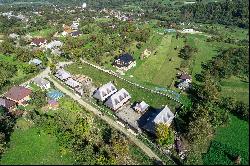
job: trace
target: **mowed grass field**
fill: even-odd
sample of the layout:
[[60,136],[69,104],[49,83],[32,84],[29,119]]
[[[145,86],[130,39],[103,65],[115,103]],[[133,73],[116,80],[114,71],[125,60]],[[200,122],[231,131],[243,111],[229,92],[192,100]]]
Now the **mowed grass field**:
[[171,85],[173,80],[175,78],[177,70],[175,69],[180,66],[181,60],[182,59],[178,57],[178,50],[173,49],[177,46],[182,47],[184,43],[182,39],[175,39],[175,35],[165,35],[159,43],[154,50],[154,51],[147,59],[141,60],[143,61],[141,65],[137,66],[131,74],[135,77],[133,78],[136,79],[140,80],[140,82],[151,83],[153,84],[167,87]]
[[40,129],[32,127],[24,130],[19,129],[15,129],[15,130],[12,134],[10,142],[10,147],[2,157],[0,161],[0,165],[56,165],[66,165],[73,164],[74,162],[73,157],[72,159],[70,155],[63,155],[61,154],[59,145],[56,140],[56,137],[40,132],[39,133]]
[[229,156],[233,154],[236,155],[240,155],[242,159],[242,164],[248,164],[249,162],[249,124],[245,121],[241,120],[236,117],[232,115],[231,116],[231,120],[228,126],[217,129],[214,140],[215,141],[227,147],[227,150],[222,147],[217,147],[211,146],[210,149],[207,154],[205,154],[204,159],[205,165],[210,164],[208,165],[221,164],[229,164],[229,163],[233,164],[232,158],[236,157],[234,156]]

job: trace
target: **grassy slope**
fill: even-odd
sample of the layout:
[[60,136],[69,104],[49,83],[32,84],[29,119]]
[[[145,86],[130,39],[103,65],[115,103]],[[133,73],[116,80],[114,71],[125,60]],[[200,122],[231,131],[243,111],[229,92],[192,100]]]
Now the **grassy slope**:
[[[174,47],[178,45],[179,47],[182,43],[182,40],[177,40],[171,35],[167,35],[162,38],[162,39],[161,43],[156,47],[155,51],[157,51],[155,55],[152,53],[149,58],[144,61],[146,62],[144,62],[134,70],[133,74],[135,78],[145,82],[156,84],[156,85],[167,86],[171,85],[173,79],[175,78],[176,70],[175,68],[179,67],[181,59],[176,55],[178,55],[178,51],[174,50]],[[169,61],[170,58],[172,58],[172,61]]]
[[38,134],[39,129],[35,128],[30,128],[26,130],[16,129],[14,132],[11,137],[11,142],[10,147],[7,151],[3,156],[0,162],[0,164],[9,165],[18,164],[16,165],[25,164],[56,164],[60,165],[65,164],[74,164],[73,159],[69,156],[61,156],[58,143],[56,141],[56,137],[42,133]]

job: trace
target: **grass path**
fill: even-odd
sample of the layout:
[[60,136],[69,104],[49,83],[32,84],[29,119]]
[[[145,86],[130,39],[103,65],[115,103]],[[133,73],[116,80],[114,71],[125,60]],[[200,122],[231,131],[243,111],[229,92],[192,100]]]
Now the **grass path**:
[[172,82],[175,78],[177,72],[176,68],[180,68],[181,58],[178,57],[178,53],[179,51],[174,49],[177,45],[179,48],[183,47],[183,43],[181,39],[178,40],[173,37],[171,39],[171,43],[168,48],[169,49],[164,50],[163,55],[164,57],[165,55],[165,60],[160,69],[155,76],[153,80],[153,83],[164,86],[170,86]]

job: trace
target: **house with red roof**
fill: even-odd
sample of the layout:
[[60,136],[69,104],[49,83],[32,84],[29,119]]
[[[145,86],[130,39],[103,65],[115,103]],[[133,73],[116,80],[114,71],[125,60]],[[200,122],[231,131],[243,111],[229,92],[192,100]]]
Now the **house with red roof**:
[[12,100],[16,102],[20,105],[26,105],[28,100],[30,99],[30,96],[32,92],[31,90],[22,86],[15,86],[13,87],[4,95],[7,99]]

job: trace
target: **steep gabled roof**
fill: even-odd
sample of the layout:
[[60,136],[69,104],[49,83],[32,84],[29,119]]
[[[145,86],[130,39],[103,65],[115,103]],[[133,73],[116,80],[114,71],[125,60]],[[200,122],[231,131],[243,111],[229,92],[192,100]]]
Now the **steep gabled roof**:
[[162,123],[168,123],[170,125],[174,117],[174,115],[166,105],[162,110],[155,118],[153,121],[153,122],[157,124]]
[[117,92],[110,97],[105,103],[105,105],[109,107],[114,110],[118,109],[119,108],[127,101],[131,98],[131,97],[127,91],[123,88]]
[[107,82],[109,83],[105,84],[102,86],[94,93],[93,97],[99,100],[103,101],[107,98],[113,94],[118,90],[116,88],[111,82]]

